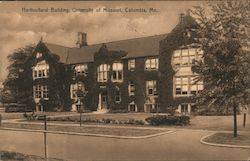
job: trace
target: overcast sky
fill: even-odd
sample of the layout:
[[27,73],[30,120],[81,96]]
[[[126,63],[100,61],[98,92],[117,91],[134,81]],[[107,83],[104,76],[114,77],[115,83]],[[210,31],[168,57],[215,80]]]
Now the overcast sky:
[[[138,37],[142,37],[167,33],[177,24],[179,14],[194,6],[203,4],[206,2],[196,1],[166,1],[150,2],[146,1],[136,2],[132,1],[124,2],[98,2],[96,1],[90,2],[20,2],[0,2],[0,52],[1,56],[0,63],[0,81],[4,79],[7,73],[5,68],[9,65],[6,56],[11,53],[16,49],[32,43],[36,44],[42,36],[44,41],[71,47],[75,46],[77,32],[79,31],[86,32],[88,44],[92,44]],[[135,9],[142,8],[146,9],[151,8],[155,8],[157,12],[151,12],[143,13],[139,12],[125,13],[126,12],[118,13],[96,12],[97,8],[120,8],[125,9],[126,7]],[[35,9],[42,8],[40,9],[52,8],[61,8],[70,10],[71,12],[67,13],[54,13],[48,12],[44,13],[30,12],[22,12],[22,8],[31,9],[29,8]],[[87,9],[90,8],[94,10],[94,13],[73,12],[73,8]]]

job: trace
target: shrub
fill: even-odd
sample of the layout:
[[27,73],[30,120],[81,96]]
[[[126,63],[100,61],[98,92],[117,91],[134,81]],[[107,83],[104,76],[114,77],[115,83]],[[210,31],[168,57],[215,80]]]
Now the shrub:
[[146,118],[145,120],[151,125],[157,126],[160,125],[176,125],[181,126],[188,125],[190,122],[190,117],[188,116],[176,116],[160,115],[154,115],[154,116]]

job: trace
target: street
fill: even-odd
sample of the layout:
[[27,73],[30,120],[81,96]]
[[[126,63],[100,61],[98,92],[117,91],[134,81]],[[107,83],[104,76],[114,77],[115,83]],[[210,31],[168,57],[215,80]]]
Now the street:
[[[199,142],[199,139],[210,132],[206,131],[198,130],[178,130],[177,132],[146,139],[120,139],[97,137],[81,136],[73,135],[51,134],[47,134],[48,141],[48,156],[52,158],[59,158],[69,160],[83,161],[86,160],[156,160],[246,160],[250,156],[249,149],[227,148],[204,145]],[[43,156],[43,133],[0,130],[0,150],[5,150],[18,152],[35,155]]]

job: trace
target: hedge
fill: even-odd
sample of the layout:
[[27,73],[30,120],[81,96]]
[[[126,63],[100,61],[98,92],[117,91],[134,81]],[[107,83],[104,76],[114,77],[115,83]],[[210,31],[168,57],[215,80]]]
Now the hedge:
[[190,117],[188,116],[176,116],[160,115],[154,115],[154,116],[146,118],[145,120],[151,125],[157,126],[160,125],[175,125],[182,126],[189,125],[190,123]]

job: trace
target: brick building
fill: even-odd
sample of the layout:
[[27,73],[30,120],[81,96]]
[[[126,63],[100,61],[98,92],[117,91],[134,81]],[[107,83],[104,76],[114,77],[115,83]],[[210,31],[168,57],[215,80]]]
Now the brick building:
[[153,112],[166,111],[172,108],[176,108],[176,112],[183,113],[189,113],[195,110],[195,101],[191,99],[193,95],[203,89],[203,83],[200,81],[194,84],[196,76],[191,70],[193,59],[201,59],[202,53],[198,44],[196,44],[193,38],[195,34],[193,30],[196,24],[190,15],[181,15],[179,22],[173,30],[167,34],[124,40],[111,42],[103,44],[88,45],[87,38],[85,33],[78,33],[78,47],[73,48],[47,43],[40,41],[28,62],[32,68],[28,69],[32,76],[34,81],[32,86],[36,105],[36,110],[40,111],[49,110],[71,110],[75,111],[80,109],[105,112],[107,111],[122,112]]

